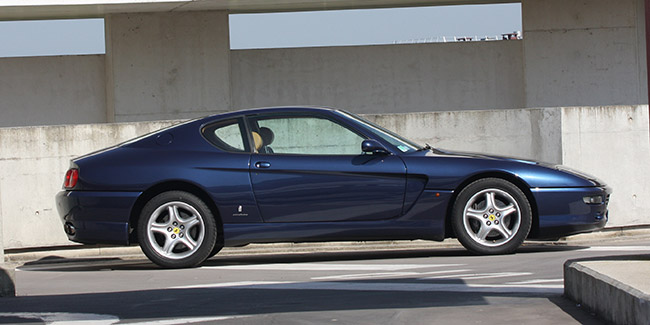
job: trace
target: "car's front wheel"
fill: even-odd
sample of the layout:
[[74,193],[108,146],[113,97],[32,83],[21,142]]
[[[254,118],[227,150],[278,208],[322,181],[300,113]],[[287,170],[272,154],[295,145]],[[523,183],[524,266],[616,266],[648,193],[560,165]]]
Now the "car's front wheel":
[[497,178],[484,178],[467,185],[459,194],[453,208],[452,225],[458,239],[464,247],[473,252],[480,254],[506,254],[512,252],[521,245],[526,238],[530,230],[532,222],[532,214],[530,204],[524,193],[516,186],[510,182]]
[[191,193],[180,191],[168,191],[160,194],[152,198],[144,207],[141,213],[138,225],[138,237],[141,248],[147,257],[153,262],[163,267],[174,268],[194,267],[206,260],[215,247],[217,236],[217,227],[215,219],[210,209],[201,199]]

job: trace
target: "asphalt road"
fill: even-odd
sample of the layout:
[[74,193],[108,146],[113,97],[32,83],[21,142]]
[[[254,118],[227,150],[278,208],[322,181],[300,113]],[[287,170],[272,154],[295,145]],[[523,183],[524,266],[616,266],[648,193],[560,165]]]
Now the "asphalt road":
[[214,323],[227,324],[300,324],[323,323],[362,324],[601,324],[600,320],[576,304],[562,297],[563,287],[562,265],[568,259],[599,256],[650,253],[650,240],[610,244],[575,246],[527,246],[508,256],[473,256],[461,248],[436,248],[423,250],[319,253],[279,255],[237,256],[217,256],[198,269],[163,270],[145,260],[98,259],[69,260],[64,263],[28,263],[16,272],[17,298],[0,298],[0,323],[111,324],[115,323],[144,324]]

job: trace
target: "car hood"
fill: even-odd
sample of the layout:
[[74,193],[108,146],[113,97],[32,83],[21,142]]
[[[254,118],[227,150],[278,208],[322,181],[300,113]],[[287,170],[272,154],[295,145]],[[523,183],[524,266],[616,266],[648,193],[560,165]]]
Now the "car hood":
[[467,152],[459,151],[455,151],[444,149],[435,148],[430,151],[435,155],[440,155],[462,157],[483,159],[492,160],[511,161],[529,164],[535,165],[539,165],[552,168],[556,166],[554,164],[525,159],[514,157],[501,156],[481,153]]
[[454,151],[445,149],[433,148],[431,150],[432,156],[448,156],[463,157],[479,159],[505,161],[520,163],[539,166],[563,172],[577,176],[586,179],[595,183],[599,186],[606,186],[605,182],[594,176],[589,174],[563,165],[537,161],[533,160],[513,157],[502,156],[470,152]]

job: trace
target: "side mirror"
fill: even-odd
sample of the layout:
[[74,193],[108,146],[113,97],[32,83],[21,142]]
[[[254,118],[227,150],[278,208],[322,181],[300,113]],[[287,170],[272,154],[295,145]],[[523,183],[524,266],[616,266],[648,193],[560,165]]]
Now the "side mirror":
[[373,139],[367,139],[362,142],[361,146],[364,153],[383,154],[390,154],[390,153],[382,144],[377,141]]

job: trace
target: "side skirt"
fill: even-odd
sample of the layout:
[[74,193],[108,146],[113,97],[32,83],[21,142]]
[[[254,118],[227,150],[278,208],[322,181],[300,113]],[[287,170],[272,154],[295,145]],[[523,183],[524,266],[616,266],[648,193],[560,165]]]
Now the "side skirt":
[[444,237],[444,223],[431,220],[397,221],[391,220],[387,221],[326,222],[310,223],[266,223],[244,224],[224,224],[225,246],[229,247],[246,245],[252,243],[301,242],[334,241],[362,241],[385,240],[410,240],[421,239],[442,241]]

